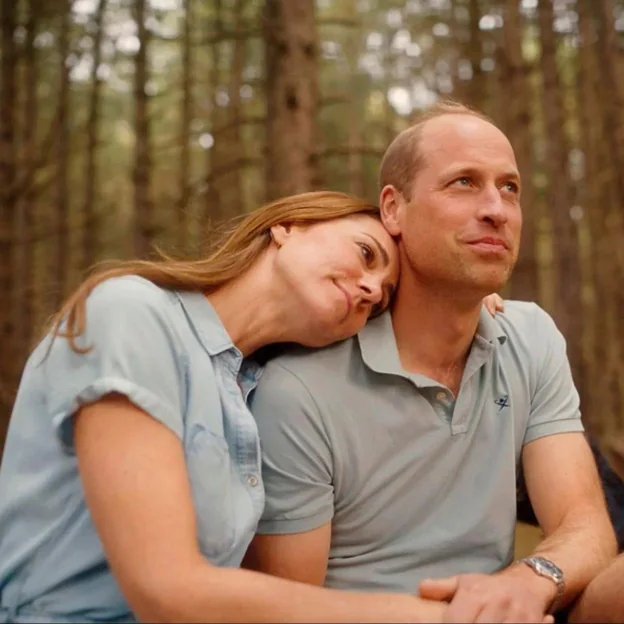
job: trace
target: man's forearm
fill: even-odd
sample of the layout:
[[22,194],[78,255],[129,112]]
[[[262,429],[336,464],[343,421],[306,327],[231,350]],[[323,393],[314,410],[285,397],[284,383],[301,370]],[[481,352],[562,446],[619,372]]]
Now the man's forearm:
[[[614,532],[607,514],[599,507],[583,513],[575,508],[573,516],[565,521],[549,536],[540,543],[533,554],[552,560],[564,572],[565,590],[558,607],[564,606],[580,594],[595,576],[601,572],[613,559],[617,551],[617,546]],[[526,565],[517,563],[507,568],[503,573],[512,574],[530,584],[535,592],[543,598],[547,609],[558,592],[554,582],[539,575]]]
[[585,590],[570,613],[568,620],[570,622],[588,623],[593,622],[624,622],[624,593],[622,589],[622,579],[624,575],[624,554],[614,561],[594,579]]

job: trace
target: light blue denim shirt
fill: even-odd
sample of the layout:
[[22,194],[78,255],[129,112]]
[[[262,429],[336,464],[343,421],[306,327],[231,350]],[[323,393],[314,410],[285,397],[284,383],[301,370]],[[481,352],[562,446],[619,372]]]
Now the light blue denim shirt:
[[239,566],[263,510],[264,498],[257,427],[244,401],[257,382],[259,367],[242,359],[211,305],[202,294],[166,291],[141,278],[132,276],[108,280],[94,290],[87,302],[87,329],[79,344],[94,346],[88,354],[80,355],[70,350],[66,339],[55,339],[49,357],[41,363],[51,338],[45,338],[28,360],[12,415],[0,475],[0,621],[42,622],[127,621],[134,618],[110,571],[86,504],[73,448],[72,417],[79,406],[112,392],[121,393],[176,434],[183,443],[197,518],[198,544],[208,560],[217,566]]

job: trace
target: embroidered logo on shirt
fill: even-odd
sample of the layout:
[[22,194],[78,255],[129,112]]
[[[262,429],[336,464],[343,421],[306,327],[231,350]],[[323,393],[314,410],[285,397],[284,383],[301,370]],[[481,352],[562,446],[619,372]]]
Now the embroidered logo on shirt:
[[503,410],[504,408],[509,407],[509,395],[504,395],[499,398],[495,400],[495,404],[499,406],[499,412]]

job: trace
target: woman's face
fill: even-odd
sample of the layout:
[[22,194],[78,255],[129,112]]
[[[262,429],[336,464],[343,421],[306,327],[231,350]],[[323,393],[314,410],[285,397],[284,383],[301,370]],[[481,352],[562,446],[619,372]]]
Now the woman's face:
[[298,316],[301,335],[294,340],[307,346],[323,346],[355,335],[369,319],[386,309],[396,286],[399,271],[398,252],[392,239],[379,220],[367,215],[356,215],[305,226],[277,226],[272,229],[272,236],[278,247],[275,269],[285,282],[287,295],[293,299],[287,304]]

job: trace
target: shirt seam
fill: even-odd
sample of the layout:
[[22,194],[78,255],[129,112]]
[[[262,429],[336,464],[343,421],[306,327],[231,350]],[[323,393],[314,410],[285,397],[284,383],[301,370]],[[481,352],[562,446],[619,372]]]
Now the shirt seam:
[[[272,528],[277,525],[282,526],[292,525],[296,532],[300,531],[299,525],[306,522],[319,520],[313,527],[302,529],[306,531],[314,530],[332,520],[335,514],[335,509],[333,508],[330,510],[298,517],[296,518],[273,518],[266,520],[260,520],[256,531],[260,534],[273,534]],[[269,531],[266,530],[268,527]]]
[[544,427],[556,426],[562,424],[573,422],[582,424],[581,420],[580,416],[570,418],[549,420],[548,421],[536,423],[531,425],[526,428],[526,434],[533,429]]

